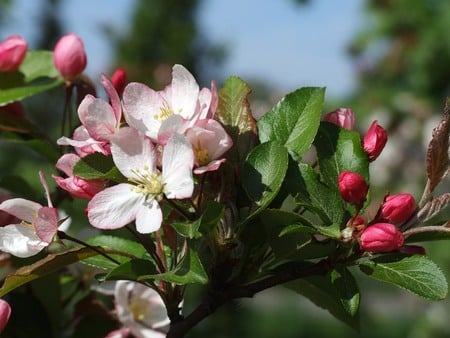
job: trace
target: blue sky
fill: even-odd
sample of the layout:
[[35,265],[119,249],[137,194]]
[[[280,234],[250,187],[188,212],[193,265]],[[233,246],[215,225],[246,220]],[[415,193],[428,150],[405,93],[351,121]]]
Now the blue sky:
[[[346,48],[352,37],[362,26],[362,14],[363,0],[332,1],[328,0],[312,0],[308,6],[298,6],[291,0],[204,0],[199,13],[199,23],[205,37],[212,42],[224,43],[228,48],[228,58],[219,71],[221,76],[237,75],[245,79],[260,79],[284,92],[290,91],[302,86],[327,86],[327,96],[336,97],[348,94],[355,85],[355,78],[352,66],[346,55]],[[131,0],[66,0],[61,3],[66,22],[67,31],[74,32],[83,38],[88,55],[88,74],[94,77],[106,69],[105,65],[109,62],[110,49],[101,32],[101,23],[113,23],[117,30],[125,29],[129,15],[132,9]],[[33,28],[37,24],[38,6],[41,1],[15,0],[16,5],[6,30],[2,31],[3,38],[12,33],[19,33],[29,40],[34,38]]]

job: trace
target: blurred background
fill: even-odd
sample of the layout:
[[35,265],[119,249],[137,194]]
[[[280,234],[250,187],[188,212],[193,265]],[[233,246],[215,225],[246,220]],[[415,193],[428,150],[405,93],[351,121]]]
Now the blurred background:
[[[74,32],[84,40],[88,58],[87,74],[98,87],[100,73],[110,75],[119,67],[125,68],[129,81],[140,81],[156,88],[163,88],[170,80],[172,64],[184,64],[194,75],[202,86],[209,86],[211,80],[217,80],[219,88],[229,75],[241,76],[253,89],[251,103],[255,116],[260,116],[287,93],[303,86],[323,86],[327,87],[325,112],[341,107],[351,107],[357,115],[359,129],[363,134],[374,118],[389,131],[389,140],[383,153],[371,167],[373,202],[380,201],[388,190],[392,193],[411,192],[418,200],[424,187],[426,146],[443,110],[446,96],[450,95],[450,0],[411,1],[405,0],[354,0],[338,1],[316,0],[75,0],[0,0],[0,41],[12,34],[20,34],[28,41],[31,49],[52,49],[61,35]],[[192,331],[190,337],[370,337],[450,337],[450,300],[435,303],[427,302],[389,285],[375,284],[361,276],[359,285],[363,291],[361,311],[361,332],[357,333],[308,301],[283,288],[263,292],[254,299],[239,301],[222,308]],[[27,184],[38,186],[36,167],[30,166],[28,159],[49,173],[55,172],[53,168],[31,153],[0,141],[2,156],[0,160],[0,181],[7,180],[12,171],[27,178]],[[58,91],[24,101],[27,117],[55,129],[56,140],[64,95]],[[427,248],[429,254],[445,271],[446,276],[450,278],[450,254],[447,246],[436,243]],[[195,293],[193,289],[185,307],[195,302]],[[26,164],[19,159],[27,156]]]

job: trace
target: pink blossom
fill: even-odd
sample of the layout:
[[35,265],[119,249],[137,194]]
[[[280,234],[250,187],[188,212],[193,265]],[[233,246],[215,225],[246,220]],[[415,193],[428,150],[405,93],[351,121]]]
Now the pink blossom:
[[23,61],[26,55],[28,47],[27,43],[21,36],[17,35],[11,35],[1,42],[0,43],[0,72],[9,72],[17,70]]
[[38,253],[50,244],[58,229],[58,226],[64,226],[59,224],[57,209],[53,207],[50,198],[48,187],[42,173],[39,174],[47,197],[48,206],[43,206],[38,203],[20,198],[15,198],[3,201],[0,205],[0,211],[4,211],[22,221],[17,224],[10,224],[0,228],[0,250],[7,252],[18,257],[29,257]]
[[7,324],[9,320],[11,313],[11,309],[10,305],[5,301],[6,300],[0,299],[0,333],[3,331]]
[[124,226],[135,220],[137,230],[142,233],[149,233],[159,229],[162,221],[162,213],[158,202],[165,196],[170,199],[182,199],[191,197],[194,186],[192,172],[194,157],[190,144],[180,135],[176,134],[172,136],[164,147],[162,154],[162,168],[161,173],[157,167],[159,160],[154,146],[150,140],[134,128],[124,127],[111,138],[111,151],[114,162],[121,173],[128,178],[129,183],[123,183],[107,188],[95,195],[89,203],[87,210],[90,223],[95,227],[102,229],[116,229]]
[[402,246],[404,241],[403,235],[398,228],[394,225],[390,223],[376,223],[366,228],[361,235],[360,240],[360,244],[361,248],[367,251],[374,252],[388,252],[396,250]]
[[109,97],[109,103],[101,99],[96,98],[89,94],[83,99],[78,108],[78,115],[82,125],[76,129],[72,140],[66,137],[62,137],[56,142],[60,145],[70,145],[74,147],[77,152],[81,157],[94,152],[99,152],[109,156],[110,152],[110,138],[119,130],[122,116],[122,109],[120,99],[112,83],[106,76],[102,75],[101,82]]
[[412,215],[416,209],[416,205],[414,197],[411,194],[405,193],[402,194],[390,195],[386,197],[381,207],[380,217],[389,221],[396,224],[404,222],[408,220]]
[[338,185],[341,196],[343,200],[356,206],[361,207],[366,199],[366,197],[368,190],[368,186],[363,177],[357,173],[348,171],[344,171],[339,174],[338,180]]
[[338,109],[328,113],[324,116],[323,121],[329,122],[334,124],[340,127],[348,130],[352,130],[354,126],[355,122],[355,116],[353,111],[349,108],[340,108]]
[[96,194],[100,191],[104,189],[104,181],[99,179],[88,180],[84,179],[78,177],[73,175],[73,170],[76,164],[80,159],[80,157],[72,153],[68,153],[63,155],[56,163],[56,167],[69,177],[64,178],[59,176],[53,175],[53,177],[57,184],[63,189],[67,191],[72,195],[76,197],[86,199],[90,199]]
[[162,91],[156,91],[140,83],[131,83],[126,86],[123,95],[124,116],[129,125],[139,130],[156,142],[158,138],[158,133],[162,124],[169,116],[176,115],[180,115],[184,120],[188,121],[193,125],[199,119],[213,118],[218,102],[217,95],[217,91],[213,82],[211,90],[206,88],[200,90],[195,78],[182,65],[174,65],[172,75],[172,82]]
[[363,139],[363,147],[365,151],[368,154],[370,162],[374,160],[379,156],[383,149],[387,141],[388,137],[387,133],[385,129],[378,125],[377,121],[373,121],[370,127],[365,135]]
[[65,79],[72,80],[81,74],[84,70],[87,64],[87,59],[83,42],[80,37],[72,33],[60,38],[54,48],[53,55],[54,64],[56,68]]

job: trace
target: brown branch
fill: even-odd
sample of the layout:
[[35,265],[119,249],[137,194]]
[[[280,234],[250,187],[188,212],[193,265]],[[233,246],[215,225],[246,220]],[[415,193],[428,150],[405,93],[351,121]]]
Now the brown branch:
[[290,268],[265,278],[246,285],[238,286],[231,286],[228,288],[220,290],[211,290],[198,307],[191,313],[180,321],[176,322],[173,320],[169,331],[166,338],[181,338],[202,320],[212,314],[217,309],[224,304],[232,300],[240,298],[250,298],[259,292],[281,284],[301,278],[316,275],[325,275],[331,271],[332,267],[328,260],[321,260],[315,264],[307,267],[297,268]]

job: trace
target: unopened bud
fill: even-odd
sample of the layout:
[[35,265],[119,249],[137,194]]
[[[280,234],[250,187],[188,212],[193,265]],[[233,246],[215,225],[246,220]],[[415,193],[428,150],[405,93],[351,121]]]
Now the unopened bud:
[[9,304],[5,301],[1,299],[0,300],[0,333],[3,331],[7,324],[9,320],[11,313],[11,308]]
[[21,36],[17,35],[11,35],[0,43],[0,72],[9,72],[17,70],[21,64],[25,57],[28,47],[27,43]]
[[386,197],[381,207],[380,217],[389,221],[396,224],[405,222],[411,217],[415,210],[416,206],[414,197],[411,194],[405,193],[404,194],[390,195]]
[[366,199],[366,197],[368,190],[368,186],[363,177],[357,173],[348,171],[343,171],[345,172],[341,172],[338,178],[338,185],[341,196],[343,200],[349,203],[353,204],[358,207],[362,207],[363,204]]
[[126,83],[127,79],[125,70],[122,68],[118,68],[114,73],[111,78],[111,82],[116,90],[119,96],[121,96],[124,90]]
[[87,63],[87,59],[83,42],[77,35],[72,33],[62,36],[54,48],[53,57],[54,63],[56,68],[65,79],[70,80],[75,78],[82,73],[85,68]]
[[404,241],[404,236],[396,226],[390,223],[376,223],[366,228],[362,233],[360,239],[360,244],[361,248],[367,251],[374,252],[388,252],[396,250],[402,246]]
[[373,121],[365,136],[363,140],[363,147],[365,151],[368,154],[370,162],[374,160],[379,156],[385,145],[388,137],[387,133],[385,129],[378,125],[377,121]]
[[338,109],[328,113],[323,117],[323,121],[329,122],[348,130],[352,130],[354,126],[355,122],[355,117],[354,113],[351,109],[347,108],[340,108]]

